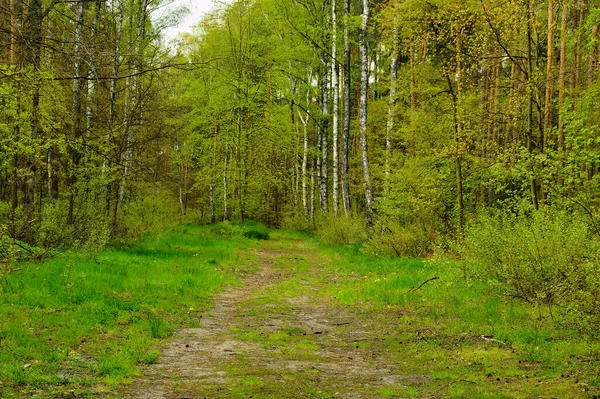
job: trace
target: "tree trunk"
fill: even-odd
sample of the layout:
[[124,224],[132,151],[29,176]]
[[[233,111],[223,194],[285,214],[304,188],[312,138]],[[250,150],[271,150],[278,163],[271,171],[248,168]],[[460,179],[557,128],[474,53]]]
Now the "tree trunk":
[[328,180],[329,150],[328,133],[329,101],[329,81],[328,77],[329,73],[329,64],[327,56],[323,56],[321,61],[323,65],[321,85],[321,117],[320,130],[322,158],[321,162],[320,189],[321,211],[325,213],[328,212]]
[[[588,54],[587,82],[588,88],[590,88],[594,81],[594,76],[596,60],[595,58],[596,52],[596,46],[592,47]],[[594,25],[592,29],[591,36],[589,42],[594,43],[598,36],[599,25]]]
[[[534,106],[533,67],[532,40],[532,25],[533,11],[532,2],[535,0],[529,0],[527,4],[527,13],[528,17],[527,28],[527,51],[528,83],[527,87],[528,95],[527,131],[527,146],[530,157],[533,157],[533,104]],[[539,209],[538,193],[537,186],[537,180],[535,177],[535,168],[533,159],[530,159],[532,175],[530,185],[530,189],[532,197],[532,203],[535,210]]]
[[95,97],[95,82],[97,75],[96,69],[97,35],[98,27],[102,8],[102,4],[100,0],[97,0],[96,3],[94,19],[92,30],[91,47],[89,51],[89,62],[87,88],[87,106],[86,110],[87,130],[90,131],[92,126],[92,121],[94,116],[93,101]]
[[351,83],[350,70],[351,66],[350,53],[349,23],[350,11],[350,0],[345,0],[344,21],[344,67],[343,74],[344,80],[343,103],[344,107],[343,116],[342,139],[341,166],[342,194],[345,215],[348,216],[351,210],[350,205],[349,174],[349,151],[350,129],[350,116],[351,102],[350,95]]
[[547,145],[548,137],[552,129],[552,95],[554,86],[553,83],[553,73],[554,51],[556,25],[554,13],[554,0],[548,0],[548,26],[547,49],[546,80],[545,102],[544,113],[544,127],[541,131],[542,136],[540,139],[540,150],[543,154]]
[[[31,66],[35,77],[39,76],[41,64],[42,36],[42,23],[44,16],[41,0],[31,0],[28,4],[27,15],[28,27],[26,44],[27,43],[25,59],[27,64]],[[35,205],[36,179],[36,166],[37,160],[35,154],[30,154],[28,161],[28,172],[25,202],[25,215],[27,223],[32,222]],[[31,119],[31,138],[33,142],[37,141],[40,131],[40,96],[39,83],[35,81],[32,98]]]
[[214,196],[214,181],[216,165],[217,136],[218,136],[219,129],[218,125],[215,129],[215,133],[213,139],[213,144],[211,147],[211,164],[209,188],[209,197],[211,216],[211,222],[213,225],[216,221],[215,199]]
[[309,219],[308,207],[307,190],[307,174],[308,152],[308,115],[305,119],[299,114],[303,127],[303,146],[302,169],[302,201],[305,220]]
[[229,219],[228,204],[228,157],[229,147],[227,142],[225,148],[224,160],[223,175],[223,192],[224,190],[223,199],[223,221],[227,221]]
[[74,224],[74,211],[76,195],[76,186],[77,176],[81,155],[78,146],[82,137],[81,120],[81,105],[83,65],[83,30],[85,18],[84,2],[78,2],[75,6],[76,23],[75,28],[75,49],[74,72],[72,106],[72,133],[73,145],[70,146],[69,150],[71,157],[71,164],[69,170],[68,187],[69,185],[69,207],[67,221],[68,224]]
[[390,189],[390,171],[391,143],[391,137],[394,127],[396,112],[396,105],[397,99],[396,97],[397,85],[399,47],[399,31],[397,25],[397,20],[395,16],[394,20],[392,52],[391,54],[390,67],[390,89],[388,107],[388,117],[386,127],[386,138],[385,147],[386,151],[385,168],[385,195],[388,196]]
[[339,192],[339,160],[338,155],[339,151],[338,147],[339,127],[339,104],[340,96],[339,73],[339,64],[337,58],[337,0],[332,0],[332,8],[331,12],[332,18],[332,75],[333,101],[333,126],[332,130],[333,162],[333,211],[335,216],[338,216]]
[[140,111],[140,105],[142,101],[142,95],[143,91],[140,79],[144,64],[143,60],[144,42],[146,38],[146,23],[148,16],[148,0],[141,0],[139,6],[137,16],[135,36],[129,38],[129,51],[135,55],[133,63],[133,72],[131,80],[131,84],[126,84],[130,88],[129,99],[126,103],[124,109],[124,130],[123,135],[124,139],[120,145],[124,145],[120,152],[125,155],[121,157],[122,164],[119,196],[118,201],[123,203],[127,189],[127,182],[129,175],[133,158],[134,132],[134,126],[139,126],[142,122],[142,115]]
[[310,220],[314,228],[315,222],[315,217],[314,219],[315,211],[315,187],[316,189],[315,174],[317,170],[318,172],[317,159],[318,161],[318,156],[316,156],[312,163],[311,180],[310,206]]
[[[411,35],[410,39],[409,52],[410,74],[410,108],[411,114],[410,121],[411,127],[415,118],[416,104],[416,88],[415,57],[416,53],[415,49],[414,36]],[[409,146],[411,155],[415,155],[416,151],[415,145],[414,128],[411,128],[411,134]]]
[[[308,163],[308,150],[309,145],[308,128],[309,116],[307,113],[304,117],[298,109],[298,115],[303,127],[303,144],[302,167],[302,202],[305,220],[308,221],[311,217],[308,206],[308,195],[307,191],[308,187],[308,177],[307,173]],[[310,100],[310,91],[307,89],[306,98],[306,110],[309,110]],[[307,82],[312,81],[312,72],[309,70]]]
[[17,61],[17,54],[18,32],[17,5],[17,0],[9,0],[10,24],[10,60],[12,65],[16,67]]
[[564,115],[565,109],[564,105],[566,85],[566,58],[567,36],[567,24],[569,12],[569,2],[565,0],[562,6],[561,24],[560,33],[561,38],[560,45],[560,56],[559,79],[559,111],[558,128],[559,132],[558,143],[558,148],[559,152],[562,152],[564,148]]
[[461,147],[463,126],[462,119],[463,70],[462,65],[462,39],[461,34],[459,34],[456,45],[457,49],[457,65],[456,70],[457,92],[454,98],[454,117],[456,153],[456,194],[457,216],[458,229],[459,233],[463,232],[465,219],[464,214],[463,184],[462,167],[462,151]]
[[361,149],[365,195],[365,217],[366,223],[369,228],[373,226],[372,201],[372,194],[369,165],[367,135],[367,107],[368,91],[369,65],[367,33],[369,18],[369,0],[363,0],[363,5],[362,22],[360,28],[359,42],[361,61],[361,82],[360,105],[360,145]]

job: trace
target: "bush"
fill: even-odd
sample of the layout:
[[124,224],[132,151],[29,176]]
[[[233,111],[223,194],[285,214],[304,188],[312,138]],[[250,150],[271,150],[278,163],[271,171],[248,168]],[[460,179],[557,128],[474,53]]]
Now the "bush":
[[316,233],[325,243],[333,245],[352,245],[364,242],[367,238],[364,216],[352,214],[348,217],[342,216],[336,217],[332,214],[327,214],[319,221]]
[[226,238],[230,238],[230,237],[243,234],[241,228],[237,225],[235,225],[228,221],[224,221],[216,224],[211,227],[211,232],[216,235]]
[[365,243],[365,249],[368,253],[380,255],[393,255],[399,257],[423,257],[431,254],[435,237],[435,233],[426,231],[418,225],[409,225],[407,226],[390,228],[386,226],[380,226],[375,230],[380,232]]
[[600,257],[600,244],[597,237],[592,236],[589,225],[579,217],[561,212],[537,211],[528,217],[505,214],[499,216],[481,218],[467,230],[460,251],[471,271],[478,277],[503,288],[509,296],[521,299],[538,306],[547,306],[551,313],[555,307],[559,309],[560,320],[580,329],[599,332],[600,320],[600,269],[597,265],[597,261]]
[[227,221],[216,224],[211,228],[211,232],[216,235],[226,238],[229,238],[233,236],[243,236],[250,239],[269,240],[270,238],[270,234],[268,228],[262,224],[254,221],[248,221],[244,224],[234,223]]
[[284,229],[303,232],[310,233],[314,231],[314,227],[313,223],[304,216],[303,212],[291,212],[283,217],[281,223],[281,227]]
[[180,207],[175,197],[170,194],[168,190],[160,186],[156,187],[150,184],[146,184],[137,188],[138,191],[131,201],[123,203],[121,210],[119,221],[119,235],[125,237],[137,239],[157,231],[167,230],[176,224],[181,221]]
[[256,229],[252,228],[245,231],[243,235],[247,238],[253,239],[264,240],[268,240],[270,239],[270,235],[268,231],[264,230]]

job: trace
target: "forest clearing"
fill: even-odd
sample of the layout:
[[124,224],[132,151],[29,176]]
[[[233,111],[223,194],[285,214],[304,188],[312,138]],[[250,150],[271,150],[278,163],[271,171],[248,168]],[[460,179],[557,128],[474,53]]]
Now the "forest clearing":
[[155,397],[437,397],[594,398],[600,395],[600,41],[600,0],[219,0],[185,33],[169,36],[190,11],[167,0],[0,0],[0,396],[17,398],[144,397],[152,386]]
[[135,246],[107,250],[89,259],[69,258],[53,260],[43,267],[35,262],[3,276],[2,337],[0,394],[8,398],[252,398],[381,398],[385,397],[591,398],[598,396],[599,343],[590,343],[575,332],[555,328],[547,318],[539,319],[532,309],[492,295],[485,286],[464,278],[461,268],[446,261],[373,258],[360,253],[356,247],[329,247],[304,234],[270,230],[270,240],[249,239],[228,224],[214,227],[184,226]]

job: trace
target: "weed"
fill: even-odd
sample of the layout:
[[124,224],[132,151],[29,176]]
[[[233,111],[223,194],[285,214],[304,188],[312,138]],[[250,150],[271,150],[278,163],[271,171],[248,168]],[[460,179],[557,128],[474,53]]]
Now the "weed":
[[167,338],[170,334],[170,330],[168,325],[164,321],[161,317],[154,315],[150,315],[148,319],[150,328],[151,338]]

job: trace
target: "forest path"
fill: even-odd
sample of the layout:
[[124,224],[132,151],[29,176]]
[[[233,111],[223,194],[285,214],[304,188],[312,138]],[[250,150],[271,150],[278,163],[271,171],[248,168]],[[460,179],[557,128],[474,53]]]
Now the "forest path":
[[373,398],[386,396],[386,386],[416,386],[428,383],[432,378],[427,374],[403,375],[398,370],[398,362],[394,361],[381,342],[383,336],[390,335],[396,324],[385,314],[374,314],[356,307],[346,307],[323,295],[319,287],[322,283],[335,284],[335,277],[327,275],[324,266],[329,260],[318,253],[316,244],[306,240],[298,240],[276,233],[273,240],[263,242],[255,253],[245,255],[242,261],[253,263],[258,270],[243,278],[243,286],[230,288],[215,298],[215,307],[203,318],[201,327],[181,330],[164,347],[159,362],[147,368],[143,376],[128,387],[124,396],[131,399],[238,398]]

